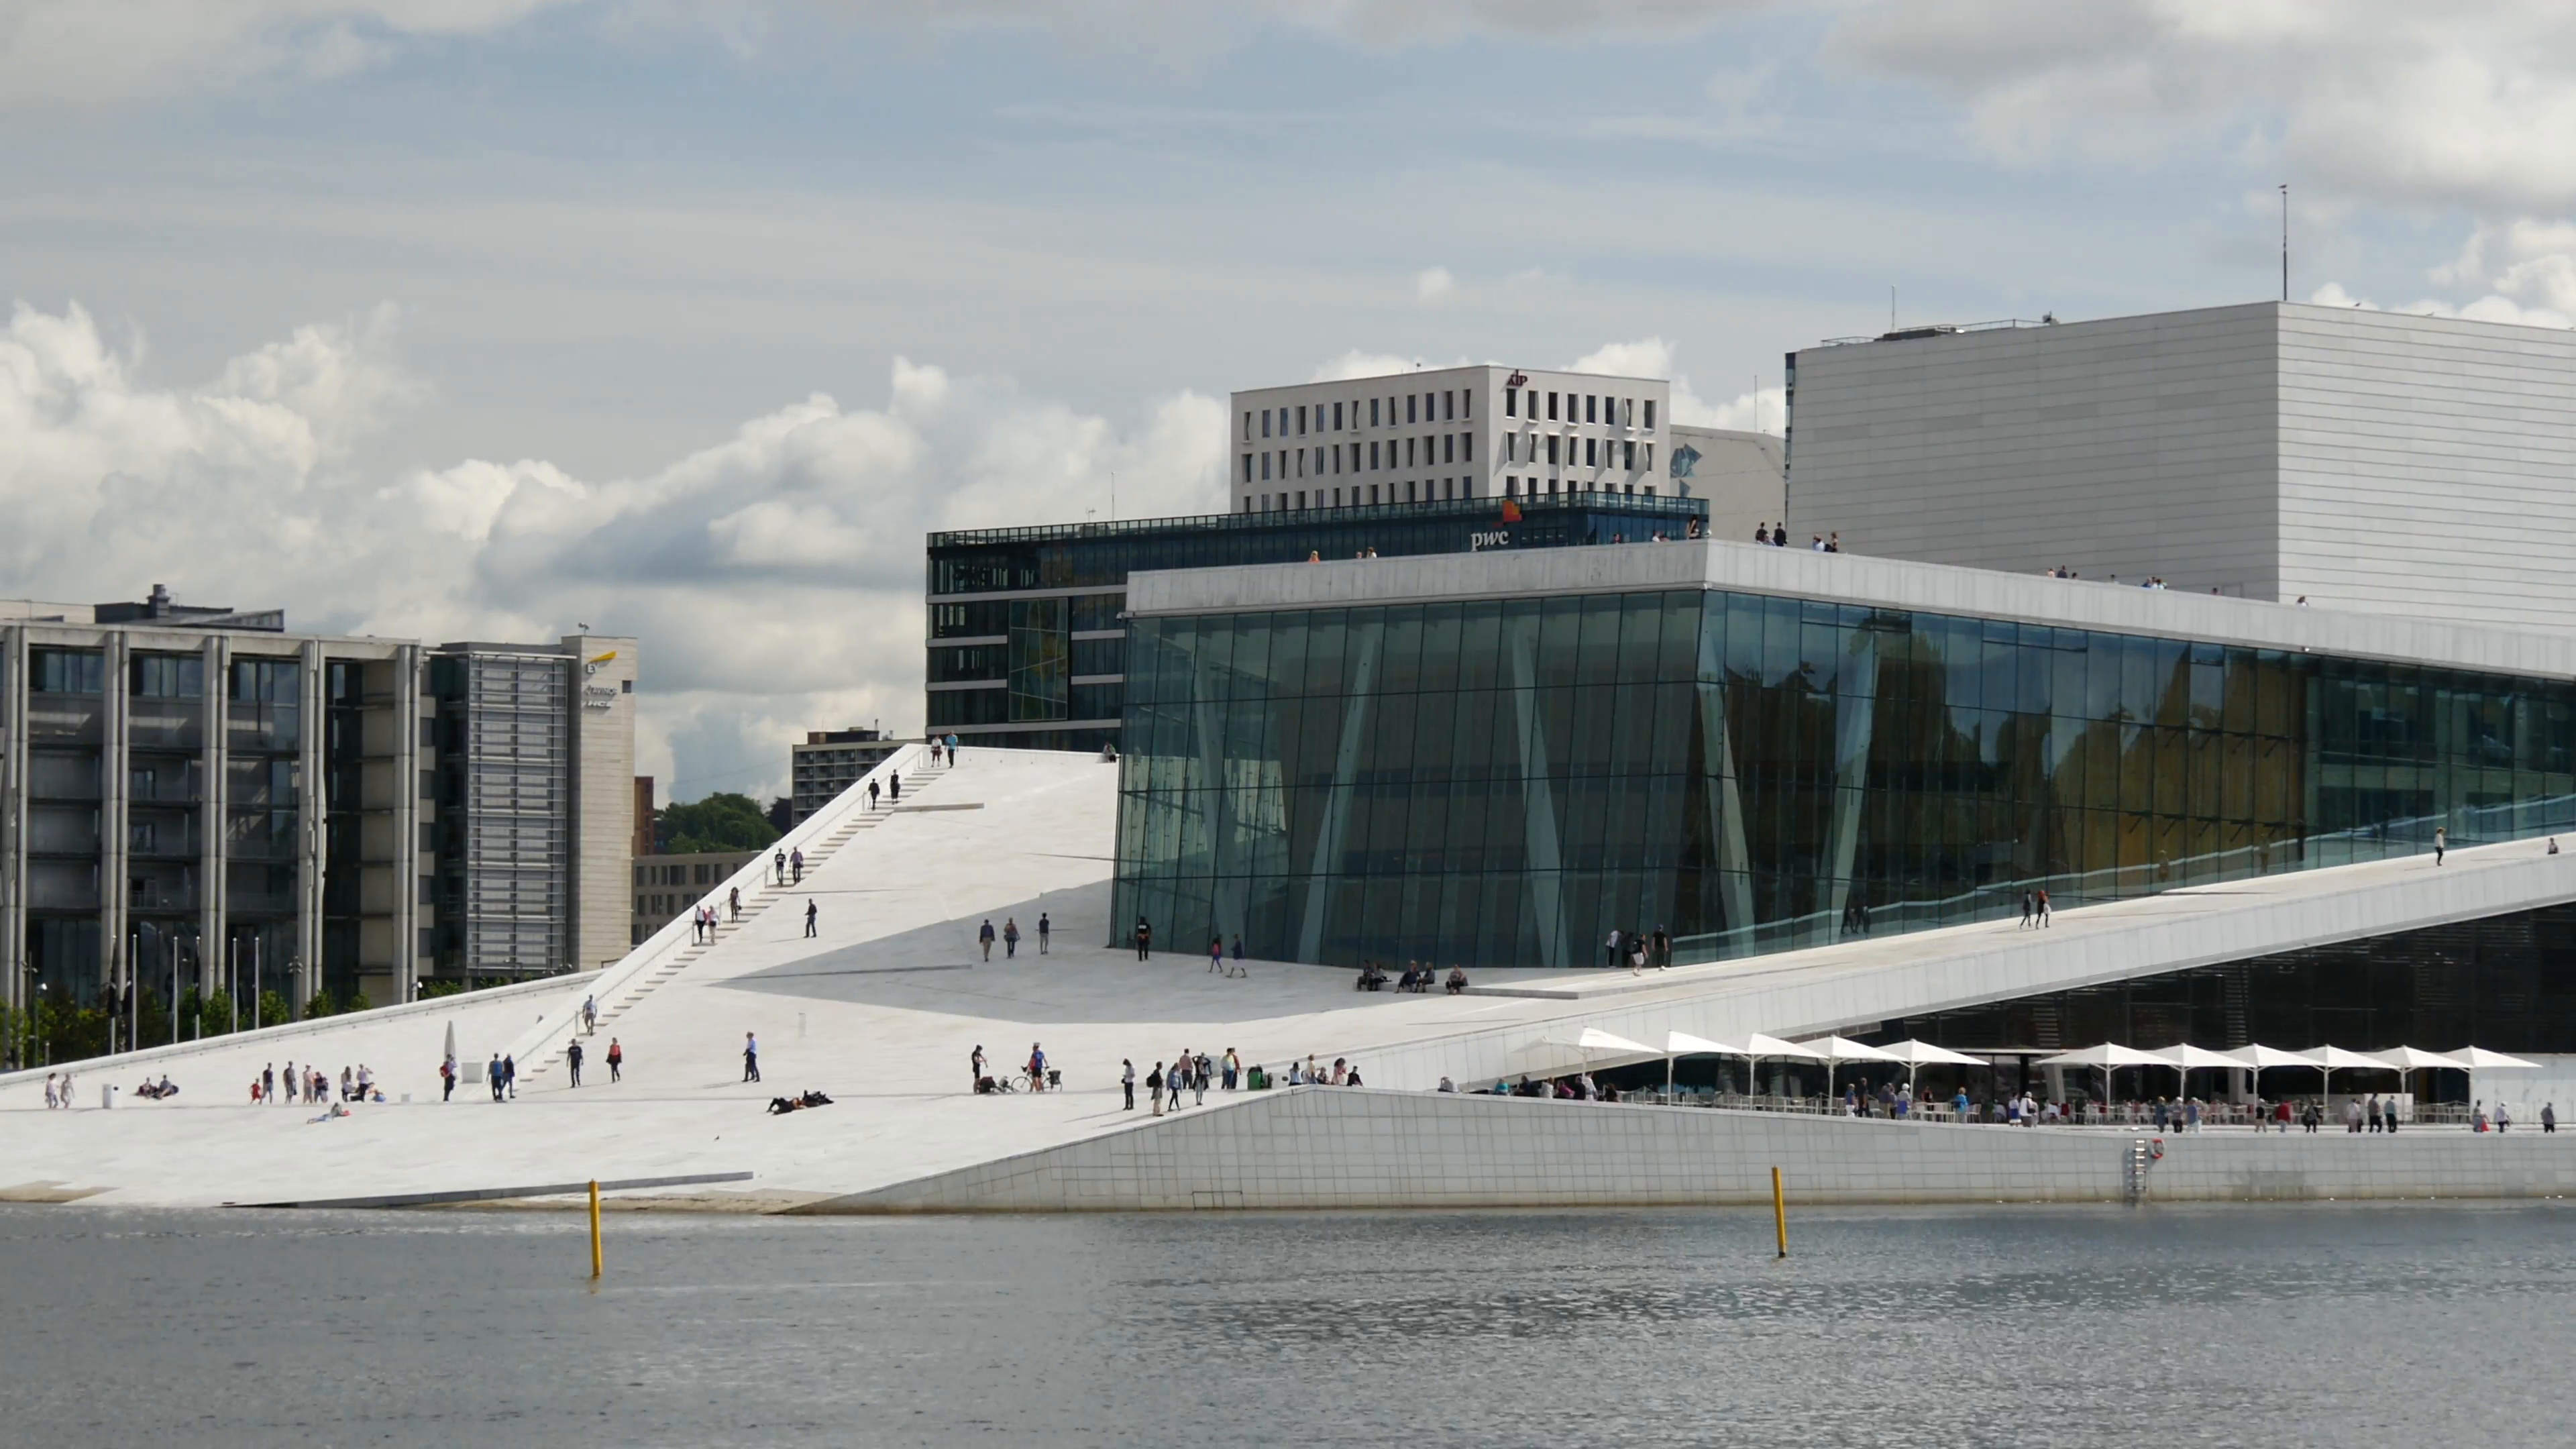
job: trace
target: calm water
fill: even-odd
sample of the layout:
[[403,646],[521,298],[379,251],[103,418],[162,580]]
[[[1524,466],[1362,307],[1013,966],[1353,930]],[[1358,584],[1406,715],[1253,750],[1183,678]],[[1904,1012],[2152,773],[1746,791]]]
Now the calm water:
[[2338,1207],[1799,1214],[1792,1260],[1772,1261],[1768,1214],[1714,1212],[1104,1217],[901,1221],[609,1217],[609,1278],[594,1291],[579,1218],[510,1214],[247,1215],[0,1207],[0,1300],[9,1316],[0,1437],[10,1444],[477,1445],[1100,1445],[2087,1444],[2565,1444],[2565,1367],[2576,1354],[2576,1204],[2507,1207]]

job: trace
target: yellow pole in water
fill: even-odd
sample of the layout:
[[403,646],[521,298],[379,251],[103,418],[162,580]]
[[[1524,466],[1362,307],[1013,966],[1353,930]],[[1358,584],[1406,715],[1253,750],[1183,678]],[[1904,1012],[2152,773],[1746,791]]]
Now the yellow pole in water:
[[603,1273],[603,1259],[601,1229],[599,1186],[595,1179],[588,1184],[588,1197],[592,1277],[597,1280]]
[[1785,1259],[1788,1255],[1785,1212],[1785,1201],[1781,1170],[1776,1166],[1771,1169],[1778,1251],[1778,1258]]

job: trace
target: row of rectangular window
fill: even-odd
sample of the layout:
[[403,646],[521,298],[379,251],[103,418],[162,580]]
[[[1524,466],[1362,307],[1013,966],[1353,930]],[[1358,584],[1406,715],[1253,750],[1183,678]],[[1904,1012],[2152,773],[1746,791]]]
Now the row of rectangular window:
[[1582,438],[1581,463],[1576,463],[1575,437],[1552,435],[1526,437],[1531,444],[1524,458],[1518,445],[1523,435],[1505,434],[1503,462],[1535,464],[1542,461],[1551,466],[1560,466],[1560,441],[1563,445],[1561,466],[1614,467],[1632,473],[1654,470],[1653,443],[1614,439]]
[[[1545,420],[1604,424],[1615,427],[1636,427],[1639,414],[1638,400],[1604,395],[1550,392],[1544,394]],[[1652,432],[1656,426],[1656,401],[1650,398],[1643,400],[1643,431]],[[1519,416],[1520,389],[1506,388],[1504,394],[1506,416]],[[1533,388],[1528,393],[1528,419],[1540,421],[1541,393]],[[1560,419],[1560,395],[1563,400],[1563,415]]]
[[[54,694],[100,694],[104,692],[104,651],[44,648],[31,651],[29,681],[32,692]],[[204,689],[204,659],[195,655],[136,654],[129,661],[129,690],[141,698],[203,698]],[[247,702],[299,703],[299,661],[289,660],[235,660],[231,666],[232,700]]]
[[[1259,437],[1266,438],[1288,436],[1309,434],[1310,415],[1313,432],[1345,430],[1346,407],[1349,428],[1360,427],[1360,402],[1352,401],[1258,410]],[[1472,420],[1472,392],[1463,389],[1402,395],[1402,424],[1432,421]],[[1367,399],[1367,427],[1397,426],[1397,396]],[[1243,440],[1253,440],[1256,412],[1247,410],[1242,414]]]
[[[1597,484],[1588,480],[1564,480],[1563,492],[1567,494],[1598,492],[1624,496],[1637,496],[1641,492],[1638,484]],[[1508,498],[1541,496],[1541,479],[1534,476],[1524,480],[1512,475],[1506,475],[1504,496]],[[1560,493],[1559,479],[1545,479],[1545,495],[1556,496]],[[1650,484],[1643,487],[1641,495],[1650,498],[1657,496],[1656,488]],[[1700,536],[1696,528],[1697,520],[1692,520],[1694,527],[1688,536],[1694,538]]]
[[1475,499],[1475,479],[1471,476],[1427,479],[1360,487],[1288,491],[1243,496],[1240,511],[1247,513],[1374,505]]
[[1278,479],[1308,476],[1310,465],[1314,476],[1338,475],[1347,472],[1380,471],[1448,463],[1474,462],[1474,434],[1464,432],[1403,439],[1400,456],[1397,441],[1339,444],[1240,454],[1241,482],[1271,481],[1275,467]]

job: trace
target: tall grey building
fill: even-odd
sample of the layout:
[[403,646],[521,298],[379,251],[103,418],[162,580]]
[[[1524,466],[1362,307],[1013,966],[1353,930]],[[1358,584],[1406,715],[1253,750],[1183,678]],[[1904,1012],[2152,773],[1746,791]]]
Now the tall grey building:
[[810,731],[805,742],[791,746],[791,821],[799,824],[829,803],[901,748],[903,742],[888,737],[881,728],[854,726],[838,730]]
[[1788,513],[1798,534],[1840,530],[1852,551],[2021,572],[2067,566],[2088,580],[2164,578],[2173,589],[2512,624],[2576,624],[2576,599],[2559,586],[2567,540],[2576,536],[2576,332],[2298,304],[2262,303],[2075,323],[1915,329],[1791,354]]
[[411,999],[424,979],[551,972],[624,949],[631,840],[634,641],[577,637],[542,646],[451,645],[287,632],[282,613],[183,606],[157,585],[143,604],[0,604],[0,1001],[117,1002],[224,989],[238,999],[268,989],[300,1005],[319,991],[386,1002]]

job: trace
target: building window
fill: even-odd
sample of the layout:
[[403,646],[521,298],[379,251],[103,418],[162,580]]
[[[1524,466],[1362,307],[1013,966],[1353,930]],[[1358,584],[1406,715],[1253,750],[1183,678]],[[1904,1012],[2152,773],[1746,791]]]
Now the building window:
[[1644,430],[1653,431],[1656,425],[1655,420],[1656,403],[1653,399],[1647,399],[1645,403],[1644,420]]
[[1598,467],[1598,440],[1587,438],[1584,443],[1585,466],[1590,467]]
[[1651,473],[1654,466],[1653,450],[1655,446],[1650,442],[1644,446],[1644,470]]
[[1265,451],[1261,456],[1261,477],[1262,481],[1268,481],[1271,477],[1269,453]]
[[1380,502],[1380,485],[1371,484],[1368,490],[1370,504],[1374,505]]
[[1558,462],[1558,446],[1559,438],[1555,435],[1549,435],[1545,440],[1546,463],[1554,467]]
[[134,657],[130,669],[132,690],[138,697],[151,698],[195,699],[203,696],[204,660],[199,656],[142,654]]
[[1558,412],[1559,394],[1552,391],[1547,394],[1547,420],[1553,421],[1558,419]]
[[1305,509],[1307,496],[1305,490],[1298,490],[1296,494],[1296,508],[1301,511]]
[[1379,425],[1379,400],[1372,397],[1369,401],[1369,425],[1373,427]]
[[[1518,395],[1518,389],[1509,388],[1505,390],[1506,417],[1517,417]],[[1248,413],[1247,415],[1247,430],[1248,428]]]
[[1457,393],[1453,391],[1445,391],[1441,394],[1443,410],[1443,421],[1454,421],[1456,417],[1456,403]]
[[1339,432],[1343,426],[1343,403],[1337,402],[1332,405],[1332,429]]
[[1623,444],[1624,465],[1627,471],[1635,472],[1637,463],[1637,444],[1632,441]]
[[1472,421],[1472,398],[1473,394],[1471,390],[1462,390],[1460,395],[1461,403],[1461,417]]
[[30,674],[32,687],[35,692],[96,694],[104,692],[104,656],[102,651],[38,649],[31,651]]
[[1332,506],[1337,509],[1342,506],[1342,489],[1337,487],[1332,490]]
[[1271,412],[1268,408],[1261,411],[1261,436],[1267,438],[1271,436]]
[[1421,395],[1415,394],[1405,394],[1405,421],[1409,424],[1419,421],[1419,404]]
[[1460,444],[1461,460],[1470,463],[1474,462],[1473,451],[1473,433],[1465,433],[1460,435]]
[[1242,466],[1242,481],[1254,481],[1254,463],[1252,454],[1245,454],[1241,456]]
[[1597,410],[1597,395],[1585,395],[1583,399],[1584,407],[1584,421],[1588,423],[1598,421]]
[[1295,410],[1296,425],[1298,435],[1302,436],[1307,434],[1307,408],[1299,405]]

